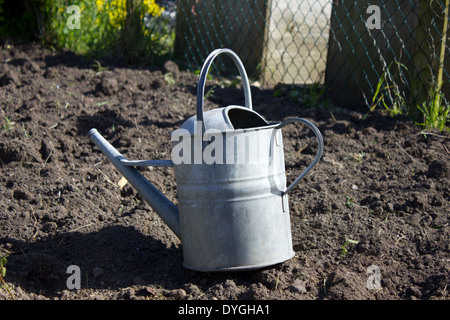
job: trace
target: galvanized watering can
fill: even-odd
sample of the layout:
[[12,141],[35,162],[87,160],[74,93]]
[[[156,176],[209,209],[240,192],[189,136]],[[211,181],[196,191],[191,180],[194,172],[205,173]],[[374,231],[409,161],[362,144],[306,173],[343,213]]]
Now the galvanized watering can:
[[[298,118],[289,119],[281,123],[269,123],[253,110],[249,82],[244,68],[238,56],[230,49],[217,49],[208,56],[202,68],[197,89],[197,114],[185,121],[181,127],[172,133],[172,160],[150,160],[132,161],[125,158],[94,129],[89,132],[90,138],[100,149],[127,180],[142,196],[182,242],[183,265],[189,269],[208,272],[219,271],[249,270],[281,263],[293,257],[290,219],[287,194],[321,158],[323,151],[323,138],[317,127],[307,120]],[[223,53],[231,57],[239,71],[243,84],[245,107],[231,106],[204,111],[203,104],[206,78],[210,65],[217,56]],[[318,142],[318,152],[312,163],[286,188],[284,157],[281,128],[295,122],[307,125],[314,133]],[[175,171],[179,209],[136,170],[140,166],[173,166]]]

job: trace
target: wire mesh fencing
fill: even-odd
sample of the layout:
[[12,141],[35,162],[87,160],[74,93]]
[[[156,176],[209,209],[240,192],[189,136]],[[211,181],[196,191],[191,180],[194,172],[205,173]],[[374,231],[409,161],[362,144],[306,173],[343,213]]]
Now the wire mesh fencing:
[[[262,86],[272,86],[280,83],[296,85],[320,84],[325,86],[334,104],[354,108],[392,107],[401,109],[437,98],[448,108],[446,97],[450,97],[449,73],[450,63],[448,38],[449,0],[220,0],[178,0],[176,12],[176,34],[174,55],[190,69],[199,69],[207,55],[216,48],[225,47],[232,49],[240,56],[250,76],[259,81]],[[225,58],[215,64],[215,71],[223,74],[234,73],[232,66]]]
[[353,105],[358,102],[373,108],[378,105],[392,109],[394,113],[400,113],[407,109],[414,114],[417,105],[430,101],[435,97],[440,96],[446,105],[445,96],[449,97],[450,89],[448,85],[449,73],[449,47],[447,43],[448,33],[448,0],[416,0],[366,1],[345,0],[333,2],[330,24],[330,37],[328,49],[326,77],[325,81],[329,88],[329,93],[337,103]]

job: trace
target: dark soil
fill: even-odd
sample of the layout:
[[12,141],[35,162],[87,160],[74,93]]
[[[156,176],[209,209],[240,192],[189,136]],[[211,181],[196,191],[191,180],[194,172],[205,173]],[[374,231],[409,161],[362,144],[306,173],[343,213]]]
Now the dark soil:
[[[424,133],[405,117],[393,118],[377,112],[370,113],[365,119],[360,113],[343,109],[305,109],[285,95],[274,97],[274,91],[252,87],[254,109],[268,120],[279,121],[291,117],[304,117],[317,124],[324,137],[325,149],[323,159],[290,194],[290,209],[295,257],[286,262],[259,270],[233,273],[200,273],[183,268],[181,243],[154,212],[128,184],[121,190],[117,184],[122,176],[87,137],[88,130],[95,127],[122,153],[131,159],[170,159],[170,134],[195,113],[197,75],[179,71],[174,63],[158,69],[115,65],[106,61],[99,64],[88,62],[69,52],[52,52],[37,45],[3,44],[0,53],[0,168],[0,256],[8,255],[5,280],[9,287],[0,287],[0,299],[307,299],[448,299],[450,268],[449,218],[450,184],[450,137],[448,133]],[[314,158],[316,147],[315,137],[302,126],[291,125],[283,128],[288,182],[292,180]],[[244,104],[241,89],[230,86],[222,87],[217,80],[208,84],[208,89],[215,87],[206,104],[208,109],[231,104]],[[176,203],[176,187],[173,167],[141,170],[167,197]],[[81,271],[81,289],[67,289],[69,265],[78,265]],[[176,84],[167,82],[163,76],[171,70]]]

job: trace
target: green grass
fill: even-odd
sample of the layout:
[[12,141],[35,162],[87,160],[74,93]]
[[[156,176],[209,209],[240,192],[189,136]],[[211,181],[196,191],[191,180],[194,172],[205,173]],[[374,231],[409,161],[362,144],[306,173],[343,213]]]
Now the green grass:
[[450,106],[443,96],[439,91],[432,91],[427,101],[422,102],[422,104],[417,106],[418,110],[422,113],[423,117],[423,122],[419,122],[418,124],[423,127],[429,129],[437,129],[442,132],[446,128],[446,124],[450,121]]
[[11,121],[8,117],[4,117],[4,119],[3,123],[0,127],[0,130],[7,131],[12,130],[14,128],[15,124],[15,122]]
[[[416,97],[408,97],[404,90],[401,90],[397,80],[401,74],[410,76],[406,66],[394,60],[386,69],[380,77],[374,92],[371,103],[370,112],[380,108],[384,112],[392,116],[403,115],[408,115],[415,124],[426,129],[449,130],[448,125],[450,118],[450,106],[444,95],[440,89],[442,86],[442,79],[435,84],[430,86],[428,90],[428,97],[422,101],[414,101]],[[410,83],[402,83],[407,87],[415,80],[411,80]],[[398,72],[393,71],[391,67],[396,67]]]
[[390,63],[388,67],[384,71],[380,77],[375,90],[370,107],[370,112],[377,108],[381,108],[385,112],[392,116],[408,113],[408,109],[407,105],[406,100],[397,83],[394,79],[395,76],[393,71],[391,70],[393,66],[396,66],[399,73],[407,71],[406,66],[396,61]]

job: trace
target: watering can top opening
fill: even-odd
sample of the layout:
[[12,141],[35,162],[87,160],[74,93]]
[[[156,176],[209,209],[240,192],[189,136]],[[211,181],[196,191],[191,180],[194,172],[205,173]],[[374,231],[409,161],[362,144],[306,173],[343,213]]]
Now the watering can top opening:
[[[183,123],[180,128],[172,133],[173,136],[196,135],[201,135],[210,132],[226,132],[242,130],[257,130],[265,128],[270,128],[274,125],[279,124],[266,121],[263,117],[256,112],[245,107],[231,105],[226,107],[219,108],[207,111],[203,115],[203,123],[199,122],[197,116],[192,116]],[[202,125],[205,131],[202,133]]]

